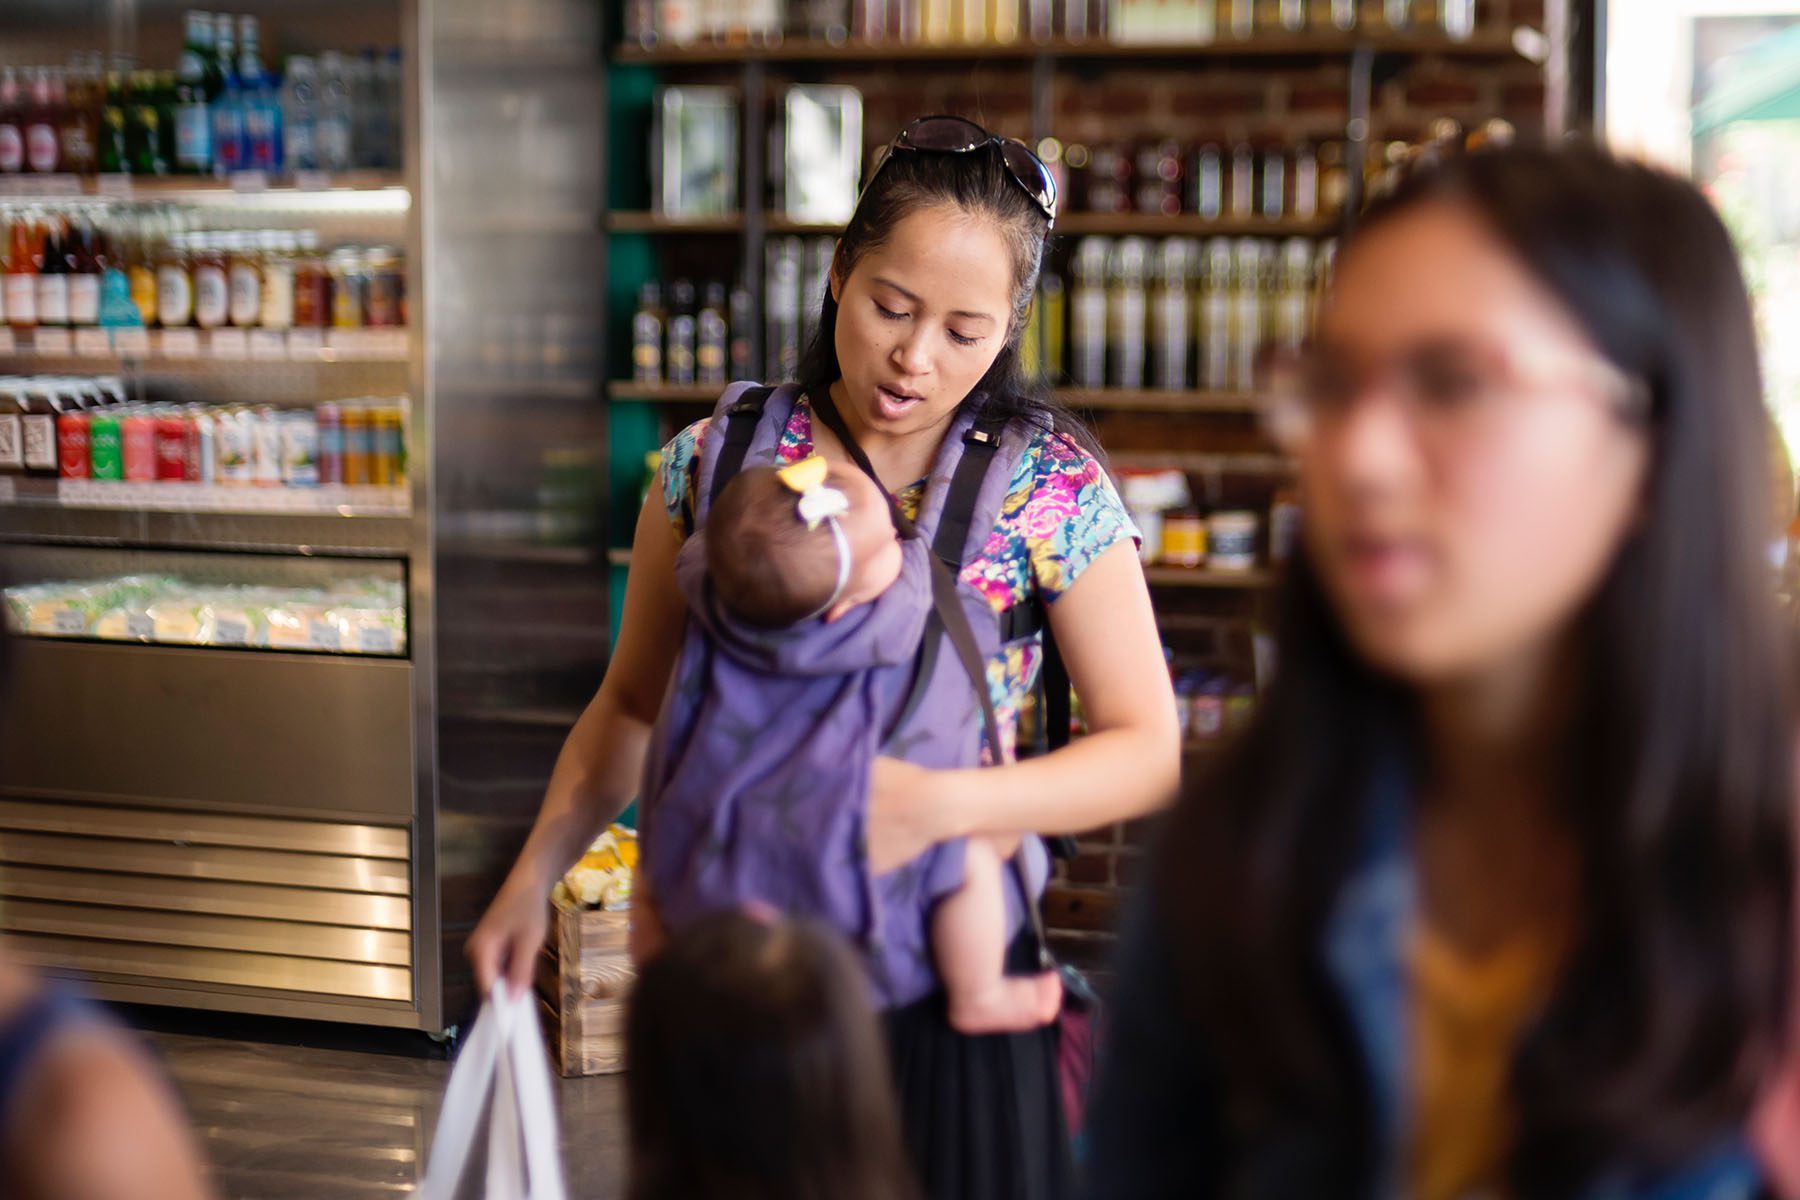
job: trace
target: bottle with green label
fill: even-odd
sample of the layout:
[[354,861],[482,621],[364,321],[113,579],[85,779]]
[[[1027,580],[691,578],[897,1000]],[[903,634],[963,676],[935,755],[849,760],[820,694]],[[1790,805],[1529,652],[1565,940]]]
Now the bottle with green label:
[[214,50],[214,24],[210,13],[189,10],[186,17],[186,39],[176,76],[174,107],[177,171],[186,174],[205,174],[211,171],[213,161],[211,107],[224,91],[224,80]]

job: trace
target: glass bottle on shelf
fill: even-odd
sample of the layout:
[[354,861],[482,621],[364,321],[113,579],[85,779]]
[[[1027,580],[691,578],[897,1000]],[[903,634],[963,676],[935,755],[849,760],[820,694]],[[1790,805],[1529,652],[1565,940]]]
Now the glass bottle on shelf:
[[1331,20],[1334,27],[1341,31],[1349,31],[1356,28],[1358,21],[1358,0],[1331,0]]
[[1282,146],[1272,144],[1263,152],[1260,179],[1258,214],[1264,218],[1278,219],[1286,216],[1287,179],[1287,164],[1286,155]]
[[1445,33],[1455,40],[1465,40],[1472,36],[1475,28],[1475,0],[1438,0],[1438,11],[1440,23]]
[[316,135],[319,166],[327,171],[346,171],[354,164],[353,127],[348,75],[343,55],[328,50],[319,58],[318,109]]
[[286,330],[295,323],[295,268],[294,255],[298,242],[293,232],[263,231],[259,239],[262,253],[261,296],[258,324],[265,329]]
[[1235,245],[1234,279],[1235,287],[1231,314],[1229,387],[1238,392],[1249,392],[1255,388],[1257,355],[1263,343],[1265,298],[1263,269],[1264,245],[1259,238],[1242,238]]
[[334,328],[345,329],[362,328],[365,324],[365,289],[366,281],[363,255],[357,248],[345,246],[333,250],[327,259],[331,288],[331,323]]
[[1298,32],[1303,30],[1306,24],[1308,0],[1279,0],[1277,16],[1282,29],[1289,32]]
[[695,364],[696,382],[702,385],[715,386],[725,384],[729,352],[727,314],[727,295],[723,283],[714,282],[706,284],[701,308],[697,318]]
[[294,260],[294,308],[293,325],[297,328],[322,328],[330,323],[331,311],[330,278],[325,262],[319,251],[319,238],[315,230],[305,230],[299,234],[299,248]]
[[1252,217],[1255,211],[1256,191],[1255,183],[1256,169],[1256,153],[1248,141],[1242,141],[1233,147],[1231,163],[1229,198],[1229,215],[1234,219],[1242,220]]
[[1218,144],[1206,143],[1196,152],[1192,184],[1191,204],[1193,212],[1206,220],[1217,220],[1224,211],[1225,175],[1223,154]]
[[14,174],[22,172],[25,167],[24,104],[17,70],[11,64],[0,68],[0,174]]
[[66,245],[66,238],[61,219],[53,215],[43,223],[37,274],[37,318],[39,326],[66,327],[69,323],[69,285],[70,265]]
[[1197,308],[1197,337],[1200,383],[1205,390],[1223,393],[1230,385],[1231,346],[1230,342],[1233,289],[1233,255],[1231,242],[1222,236],[1207,240],[1200,287],[1200,302]]
[[1320,196],[1320,176],[1318,152],[1310,142],[1303,141],[1296,146],[1293,155],[1293,195],[1292,210],[1294,218],[1311,221],[1318,216]]
[[97,231],[91,219],[84,214],[75,218],[70,225],[67,258],[69,265],[69,323],[76,327],[93,327],[99,324],[101,279],[104,269]]
[[1411,25],[1412,11],[1412,0],[1384,0],[1383,8],[1385,21],[1390,29],[1399,30],[1407,29]]
[[671,288],[671,310],[668,324],[665,363],[669,384],[676,386],[691,386],[695,383],[696,361],[697,321],[695,309],[695,290],[690,280],[678,279]]
[[210,105],[214,174],[222,178],[244,168],[244,101],[236,62],[234,21],[230,14],[221,13],[215,16],[214,56],[220,76],[219,92]]
[[88,58],[82,58],[53,80],[53,101],[59,112],[58,129],[62,171],[91,176],[96,171],[98,134],[96,126],[102,99]]
[[191,267],[188,258],[189,235],[171,229],[164,240],[157,259],[157,322],[165,329],[184,328],[192,324],[194,315],[194,286]]
[[1148,266],[1148,244],[1143,238],[1127,237],[1115,244],[1109,270],[1112,285],[1108,301],[1108,356],[1110,360],[1110,383],[1116,388],[1135,391],[1144,388],[1147,321],[1146,277]]
[[1228,15],[1228,26],[1233,37],[1243,39],[1252,37],[1256,31],[1255,10],[1257,0],[1227,0],[1229,8]]
[[155,256],[157,248],[155,238],[162,225],[155,217],[146,213],[123,227],[122,244],[124,249],[125,269],[130,294],[144,325],[150,327],[158,324],[157,274]]
[[1274,338],[1277,344],[1287,351],[1297,351],[1304,343],[1308,336],[1312,289],[1313,248],[1305,238],[1292,238],[1283,245],[1276,302]]
[[1105,238],[1087,237],[1078,244],[1073,265],[1075,285],[1071,299],[1070,335],[1070,375],[1074,387],[1093,390],[1104,389],[1107,334],[1107,268],[1111,245]]
[[129,90],[125,107],[125,169],[135,175],[151,176],[168,174],[171,166],[164,155],[159,94],[155,73],[150,71],[133,71],[129,78]]
[[15,329],[28,329],[36,326],[36,257],[40,249],[34,240],[35,223],[27,210],[16,210],[11,214],[7,270],[4,280],[4,305],[8,324]]
[[259,324],[263,295],[263,273],[257,233],[249,231],[239,231],[229,234],[226,246],[228,252],[227,268],[228,278],[228,317],[230,325],[241,328],[255,327]]
[[755,326],[752,294],[740,284],[732,289],[729,299],[728,331],[729,335],[729,378],[735,380],[752,378],[752,356]]
[[214,24],[210,14],[191,10],[187,13],[185,43],[177,71],[173,102],[176,142],[175,165],[177,171],[186,174],[204,174],[210,172],[213,159],[211,106],[222,92],[223,79],[214,54]]
[[633,378],[636,383],[644,385],[660,385],[663,381],[663,339],[664,325],[660,284],[654,281],[647,281],[640,288],[638,306],[633,318],[632,329],[633,359]]
[[56,173],[61,167],[61,142],[50,68],[39,68],[32,81],[30,103],[25,120],[26,166],[33,173]]
[[319,166],[318,149],[318,83],[314,60],[308,56],[296,55],[288,59],[281,100],[281,119],[285,166],[290,171],[315,170]]
[[126,138],[127,119],[126,110],[125,74],[122,70],[114,69],[106,74],[96,159],[97,170],[103,174],[114,174],[127,171],[129,162]]
[[226,235],[222,233],[196,233],[190,238],[193,290],[194,324],[202,329],[210,330],[226,325],[229,316],[230,294],[226,258],[223,245]]
[[1192,244],[1181,237],[1164,240],[1159,250],[1155,275],[1157,284],[1151,313],[1152,361],[1152,385],[1157,389],[1173,391],[1186,388],[1188,373],[1189,294],[1188,280]]
[[243,129],[243,167],[276,174],[282,167],[281,110],[275,82],[263,65],[261,58],[259,21],[253,14],[239,17],[240,39],[238,73]]

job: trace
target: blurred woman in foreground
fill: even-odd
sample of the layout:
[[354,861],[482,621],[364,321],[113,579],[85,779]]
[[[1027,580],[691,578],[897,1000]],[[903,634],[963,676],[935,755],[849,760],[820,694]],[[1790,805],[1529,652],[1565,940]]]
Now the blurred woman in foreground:
[[1297,456],[1306,507],[1305,542],[1282,599],[1279,675],[1252,732],[1170,825],[1148,910],[1129,942],[1115,1013],[1113,1059],[1093,1116],[1097,1196],[1730,1199],[1765,1186],[1744,1134],[1753,1100],[1781,1053],[1790,935],[1794,727],[1769,566],[1766,428],[1749,303],[1726,230],[1690,184],[1589,150],[1478,153],[1415,176],[1368,213],[1345,244],[1314,348],[1286,370],[1270,401],[1271,429]]

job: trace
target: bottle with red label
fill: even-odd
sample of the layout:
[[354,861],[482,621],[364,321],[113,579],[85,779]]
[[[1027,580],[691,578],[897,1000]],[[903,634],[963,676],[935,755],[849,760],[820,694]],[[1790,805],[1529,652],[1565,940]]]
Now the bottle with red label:
[[30,329],[36,326],[36,283],[38,246],[34,242],[35,225],[27,211],[16,211],[12,215],[6,273],[0,285],[4,290],[4,307],[8,324],[17,329]]
[[32,81],[30,101],[24,127],[26,165],[29,171],[40,174],[57,172],[61,167],[60,115],[55,108],[51,68],[39,68]]
[[12,65],[0,69],[0,174],[15,174],[23,171],[25,163],[24,132],[22,92],[17,71]]
[[158,416],[147,408],[139,407],[130,410],[121,416],[120,427],[124,479],[129,482],[147,482],[157,479],[157,458]]
[[91,478],[91,430],[89,413],[72,409],[60,414],[57,419],[57,434],[59,473],[62,479],[83,480]]
[[173,409],[162,409],[155,417],[155,476],[158,481],[182,481],[187,478],[189,450],[188,446],[189,426],[185,414]]

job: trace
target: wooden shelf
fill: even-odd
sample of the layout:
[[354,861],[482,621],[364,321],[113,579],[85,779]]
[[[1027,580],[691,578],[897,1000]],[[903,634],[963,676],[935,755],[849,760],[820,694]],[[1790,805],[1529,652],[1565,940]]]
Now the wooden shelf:
[[1215,472],[1221,474],[1290,477],[1295,471],[1291,460],[1274,453],[1177,451],[1120,451],[1109,453],[1110,465],[1115,469],[1146,470],[1174,469],[1196,474]]
[[682,404],[715,404],[727,384],[685,386],[640,384],[630,381],[619,381],[608,384],[607,391],[610,400],[655,403]]
[[641,211],[613,211],[607,215],[606,226],[610,231],[624,233],[678,234],[735,234],[743,232],[744,221],[741,213],[717,217],[689,218],[670,218],[658,213]]
[[1208,568],[1194,568],[1159,566],[1145,567],[1146,578],[1153,587],[1170,587],[1212,589],[1265,589],[1273,586],[1277,578],[1275,571],[1261,568],[1247,571],[1231,571]]
[[[1097,411],[1128,411],[1233,415],[1253,415],[1259,410],[1256,396],[1239,393],[1113,389],[1099,390],[1058,389],[1053,393],[1058,400],[1072,408]],[[714,403],[722,391],[722,385],[675,386],[669,385],[645,385],[627,381],[608,384],[608,394],[612,400],[671,404]]]
[[1339,223],[1331,218],[1263,217],[1241,218],[1207,218],[1192,214],[1168,216],[1154,214],[1068,212],[1059,217],[1055,230],[1057,235],[1154,236],[1231,236],[1310,237],[1329,236],[1339,231]]
[[698,43],[690,46],[622,47],[616,55],[617,63],[651,65],[728,65],[753,60],[775,63],[930,63],[981,60],[1026,62],[1041,57],[1082,62],[1129,61],[1152,59],[1323,57],[1347,56],[1364,45],[1382,53],[1410,55],[1434,54],[1465,58],[1510,58],[1518,53],[1508,32],[1488,30],[1462,41],[1428,31],[1408,32],[1372,27],[1346,33],[1333,29],[1295,33],[1270,32],[1239,40],[1224,33],[1208,42],[1124,43],[1105,38],[1025,40],[1010,43],[940,44],[853,40],[837,43],[815,38],[789,38],[770,45]]
[[766,219],[766,230],[771,235],[827,236],[835,237],[842,234],[844,226],[841,224],[826,224],[798,221],[782,215],[770,214]]

